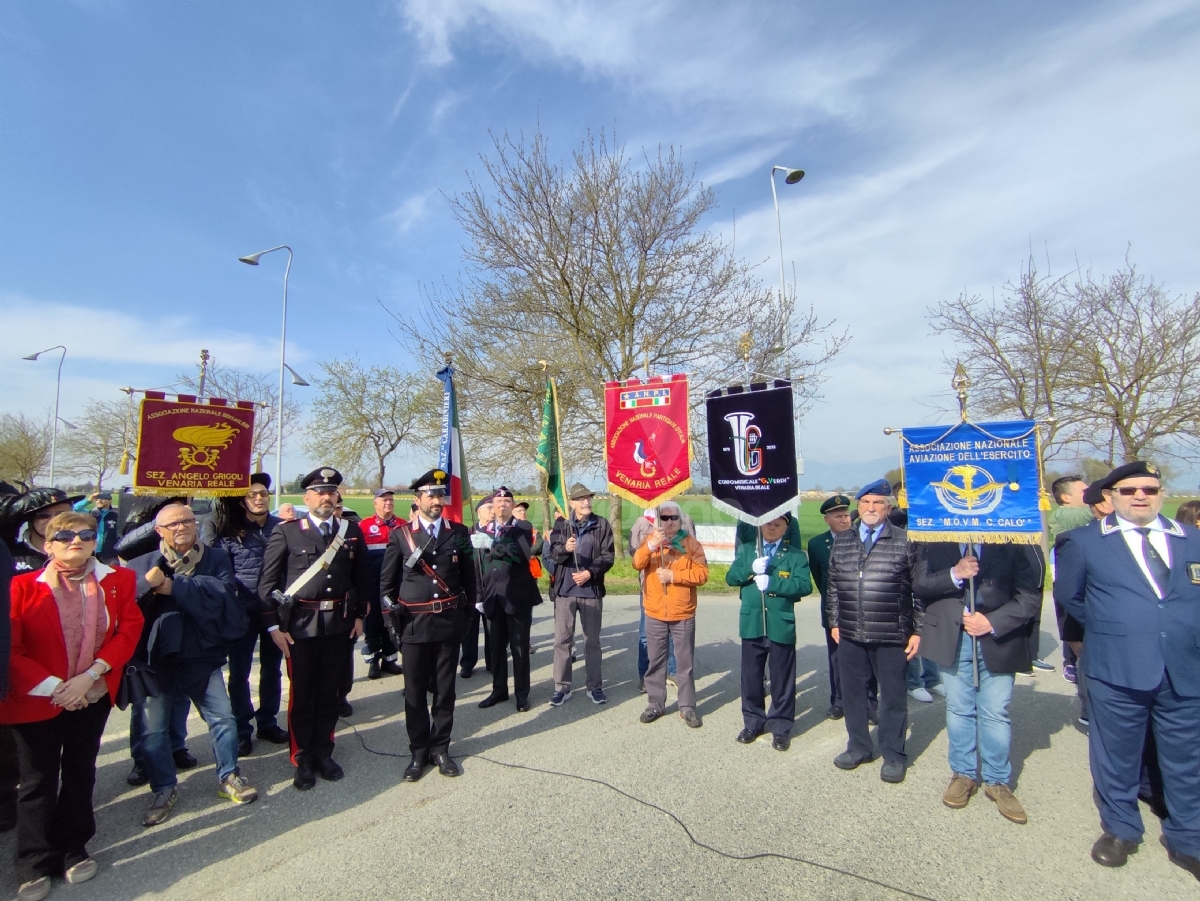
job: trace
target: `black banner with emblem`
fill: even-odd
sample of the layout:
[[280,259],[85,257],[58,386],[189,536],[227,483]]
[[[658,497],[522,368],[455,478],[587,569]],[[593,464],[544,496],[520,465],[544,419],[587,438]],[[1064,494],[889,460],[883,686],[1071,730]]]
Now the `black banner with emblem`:
[[798,502],[798,487],[792,387],[789,380],[777,380],[773,382],[731,387],[710,393],[706,400],[708,446],[713,504],[743,522],[756,526],[766,523],[795,508]]

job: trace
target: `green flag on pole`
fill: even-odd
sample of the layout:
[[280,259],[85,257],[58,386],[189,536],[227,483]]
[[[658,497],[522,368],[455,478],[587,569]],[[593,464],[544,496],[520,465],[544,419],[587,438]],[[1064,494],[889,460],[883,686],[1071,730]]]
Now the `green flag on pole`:
[[541,429],[535,465],[545,476],[546,491],[555,504],[558,514],[566,518],[568,514],[562,463],[556,386],[553,378],[548,378],[542,416]]

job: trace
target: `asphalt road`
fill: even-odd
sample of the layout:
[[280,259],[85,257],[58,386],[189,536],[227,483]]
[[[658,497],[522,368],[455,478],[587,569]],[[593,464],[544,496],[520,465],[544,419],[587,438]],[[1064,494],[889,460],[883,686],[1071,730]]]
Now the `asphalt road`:
[[[705,726],[690,731],[674,713],[648,726],[637,722],[645,701],[636,684],[637,599],[610,596],[604,615],[606,707],[590,704],[577,671],[574,699],[560,709],[549,708],[552,619],[547,604],[536,610],[533,711],[519,715],[511,703],[487,710],[476,708],[490,687],[483,669],[461,681],[453,751],[464,767],[463,777],[449,780],[432,771],[414,786],[399,781],[407,759],[399,676],[369,682],[362,664],[352,697],[356,714],[339,725],[336,756],[348,773],[344,781],[297,793],[284,749],[261,743],[242,768],[263,797],[247,807],[220,800],[203,725],[193,712],[189,745],[204,765],[181,776],[180,803],[166,824],[147,830],[139,825],[149,790],[128,788],[127,715],[114,711],[102,745],[95,798],[99,831],[89,848],[102,867],[96,879],[82,886],[57,885],[51,897],[82,901],[146,898],[203,899],[445,898],[450,899],[695,898],[982,899],[1200,899],[1200,882],[1167,861],[1155,819],[1146,809],[1147,841],[1124,869],[1109,870],[1091,863],[1088,850],[1099,833],[1087,764],[1086,736],[1075,724],[1075,690],[1056,672],[1018,678],[1012,705],[1016,791],[1030,814],[1028,826],[1009,824],[980,793],[961,811],[944,808],[939,797],[948,780],[943,702],[909,704],[911,768],[903,785],[882,784],[876,763],[845,774],[831,764],[845,745],[844,725],[824,719],[828,698],[823,637],[814,598],[799,606],[798,715],[790,752],[775,752],[767,739],[745,747],[733,741],[741,726],[736,600],[702,597],[697,632],[698,707]],[[17,893],[11,869],[14,835],[0,835],[0,897]],[[1044,650],[1056,644],[1046,631]]]

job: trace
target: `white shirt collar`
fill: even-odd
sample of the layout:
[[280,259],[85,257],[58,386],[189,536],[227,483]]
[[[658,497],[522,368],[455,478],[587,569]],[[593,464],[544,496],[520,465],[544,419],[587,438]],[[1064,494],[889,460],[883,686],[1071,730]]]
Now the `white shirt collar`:
[[1160,516],[1157,516],[1153,521],[1144,526],[1140,526],[1130,521],[1126,520],[1114,513],[1119,529],[1124,532],[1129,531],[1134,531],[1140,528],[1147,528],[1157,532],[1166,532]]

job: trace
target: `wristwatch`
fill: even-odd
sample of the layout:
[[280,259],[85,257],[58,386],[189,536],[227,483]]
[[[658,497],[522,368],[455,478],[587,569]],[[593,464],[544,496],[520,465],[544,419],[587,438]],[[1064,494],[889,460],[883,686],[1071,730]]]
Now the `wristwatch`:
[[89,668],[84,672],[91,678],[93,682],[99,681],[101,677],[101,674],[96,673],[93,669]]

